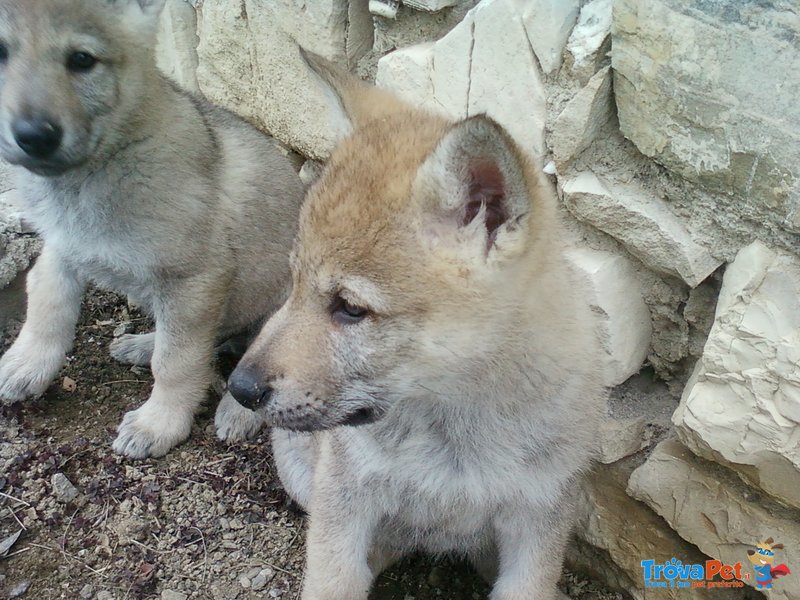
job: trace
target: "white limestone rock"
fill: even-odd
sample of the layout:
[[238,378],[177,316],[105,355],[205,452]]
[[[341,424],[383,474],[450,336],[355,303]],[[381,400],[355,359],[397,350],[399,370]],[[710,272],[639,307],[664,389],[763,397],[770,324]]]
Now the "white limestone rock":
[[800,78],[793,76],[800,61],[800,17],[794,0],[770,2],[689,2],[682,0],[617,0],[614,5],[613,50],[614,86],[622,133],[644,154],[711,191],[730,198],[725,207],[726,221],[764,222],[764,226],[800,233],[800,102]]
[[[770,537],[786,546],[776,557],[794,571],[794,566],[800,563],[800,512],[780,507],[756,494],[723,468],[698,458],[676,440],[666,440],[658,445],[646,462],[631,475],[628,484],[628,494],[644,502],[668,522],[681,537],[697,546],[702,552],[727,564],[742,563],[742,572],[751,576],[744,582],[754,586],[755,578],[747,557],[747,550]],[[769,595],[770,600],[800,600],[800,586],[796,585],[796,574],[777,580]]]
[[569,166],[602,132],[614,119],[614,103],[612,91],[612,76],[609,67],[605,67],[596,73],[582,89],[566,104],[554,123],[551,139],[551,145],[558,172],[564,174]]
[[567,179],[563,185],[566,206],[577,218],[594,226],[620,241],[631,253],[655,271],[679,277],[691,287],[695,287],[709,276],[721,263],[704,248],[695,242],[680,219],[672,213],[666,203],[633,182],[627,184],[602,180],[589,170]]
[[434,111],[443,111],[442,107],[436,103],[434,92],[432,76],[434,49],[434,42],[429,42],[410,46],[396,50],[386,55],[379,61],[376,82],[378,86],[392,90],[412,105]]
[[578,20],[567,42],[567,49],[572,59],[572,70],[584,81],[593,75],[596,70],[596,66],[604,59],[605,49],[609,46],[606,42],[610,35],[612,24],[612,0],[592,0],[581,8]]
[[[679,556],[683,561],[701,562],[705,560],[705,556],[671,529],[668,524],[648,507],[627,495],[625,486],[631,469],[627,465],[621,464],[599,469],[587,476],[579,495],[576,526],[574,530],[578,539],[596,549],[610,561],[611,565],[600,565],[598,560],[590,564],[577,564],[583,570],[587,570],[596,577],[621,587],[636,600],[647,600],[654,599],[675,600],[686,598],[686,590],[658,590],[655,594],[643,586],[641,560],[652,559],[662,563]],[[692,590],[692,597],[707,599],[716,597],[713,590]],[[574,551],[568,547],[568,559],[574,556]]]
[[638,452],[647,446],[650,437],[647,430],[647,420],[643,417],[616,418],[611,415],[599,425],[598,432],[600,453],[598,460],[602,463],[608,465],[615,463]]
[[523,22],[532,48],[536,55],[542,70],[547,75],[561,67],[563,51],[578,16],[580,5],[580,0],[518,0],[522,13]]
[[41,249],[41,240],[34,235],[24,218],[15,190],[15,168],[0,161],[0,335],[4,331],[10,320],[20,320],[24,317],[26,300],[24,275]]
[[758,241],[740,251],[726,270],[716,309],[715,320],[701,358],[673,417],[677,432],[686,445],[701,455],[721,462],[737,470],[746,480],[788,503],[800,507],[800,257],[771,250]]
[[312,160],[306,160],[303,164],[299,172],[299,176],[304,185],[307,187],[311,186],[320,176],[324,168],[324,164],[318,161]]
[[199,90],[196,73],[198,64],[197,51],[198,38],[197,33],[197,17],[194,7],[184,0],[167,0],[162,13],[156,49],[157,64],[165,74],[185,89],[194,92]]
[[349,2],[345,0],[324,0],[300,3],[293,0],[276,0],[269,2],[250,0],[221,0],[204,3],[198,7],[198,28],[199,34],[197,79],[202,92],[212,100],[242,115],[283,142],[313,158],[324,159],[335,143],[335,134],[330,127],[326,101],[321,88],[298,52],[298,45],[344,66],[352,65],[371,45],[372,22],[365,2]]
[[523,5],[515,0],[484,0],[467,13],[462,22],[437,42],[403,49],[389,54],[379,61],[376,81],[379,86],[391,89],[412,103],[442,113],[452,119],[459,119],[484,112],[502,124],[522,147],[535,156],[543,155],[546,112],[545,92],[537,62],[525,29]]
[[584,289],[589,290],[590,295],[587,299],[596,315],[599,329],[598,334],[604,348],[604,384],[609,387],[616,386],[638,372],[648,354],[652,331],[650,313],[643,299],[639,282],[629,259],[621,255],[584,248],[569,249],[568,256],[577,274],[585,280]]
[[59,472],[52,475],[51,482],[53,493],[57,501],[63,503],[67,503],[72,501],[78,497],[78,491],[75,487],[64,474]]
[[403,0],[403,5],[419,10],[434,12],[456,5],[461,0]]

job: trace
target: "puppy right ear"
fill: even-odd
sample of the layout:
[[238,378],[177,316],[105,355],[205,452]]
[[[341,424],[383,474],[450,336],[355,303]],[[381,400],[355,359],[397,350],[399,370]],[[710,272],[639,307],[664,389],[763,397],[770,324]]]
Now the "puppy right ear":
[[106,0],[112,5],[125,12],[123,17],[131,23],[141,27],[144,33],[155,36],[161,12],[166,4],[166,0]]
[[336,133],[337,140],[346,137],[355,129],[371,121],[383,118],[397,111],[409,109],[407,105],[393,95],[364,82],[352,74],[343,70],[328,60],[300,47],[299,50],[302,57],[316,77],[325,94],[333,128]]

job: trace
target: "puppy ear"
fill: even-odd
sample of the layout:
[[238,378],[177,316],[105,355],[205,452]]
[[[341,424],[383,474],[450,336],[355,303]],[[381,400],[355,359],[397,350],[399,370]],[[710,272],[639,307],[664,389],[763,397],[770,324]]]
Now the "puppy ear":
[[779,549],[783,549],[785,548],[783,544],[781,543],[777,543],[772,545],[772,549],[774,550]]
[[130,19],[131,22],[150,30],[155,33],[161,12],[165,6],[166,0],[108,0],[110,4],[118,8],[124,12],[123,18]]
[[141,9],[144,13],[153,13],[157,15],[159,14],[165,5],[166,0],[135,0],[139,5]]
[[326,59],[299,47],[300,54],[314,75],[325,94],[332,125],[338,139],[345,137],[355,129],[371,121],[385,117],[395,111],[408,109],[407,105],[391,94],[366,83]]
[[444,136],[419,169],[414,185],[415,193],[421,198],[426,230],[440,241],[450,238],[471,249],[472,253],[486,257],[499,248],[505,253],[512,252],[524,241],[525,218],[531,210],[524,160],[512,139],[496,122],[482,114],[455,124]]

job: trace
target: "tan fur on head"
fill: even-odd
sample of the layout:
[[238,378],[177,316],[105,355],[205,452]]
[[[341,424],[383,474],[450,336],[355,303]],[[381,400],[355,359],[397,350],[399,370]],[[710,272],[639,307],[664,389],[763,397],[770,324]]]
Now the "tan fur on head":
[[[516,312],[524,313],[538,301],[542,310],[563,310],[572,304],[569,276],[557,245],[558,231],[554,191],[507,133],[487,116],[477,116],[457,123],[411,108],[398,99],[341,72],[317,57],[306,58],[332,89],[339,120],[351,124],[317,183],[311,188],[301,214],[298,242],[294,257],[295,289],[279,317],[269,323],[249,357],[276,389],[267,410],[276,425],[300,429],[327,427],[371,407],[381,414],[394,400],[383,389],[402,382],[405,353],[431,349],[431,370],[459,372],[501,345]],[[370,314],[359,326],[343,326],[334,319],[335,305],[343,300]],[[355,277],[379,291],[384,304],[379,308],[356,286],[346,285]],[[456,353],[441,352],[441,348],[468,335],[475,340]],[[435,323],[441,346],[428,346],[430,332],[419,329],[425,322]],[[489,308],[505,307],[491,319],[483,318]],[[462,333],[463,322],[469,322],[474,330]]]

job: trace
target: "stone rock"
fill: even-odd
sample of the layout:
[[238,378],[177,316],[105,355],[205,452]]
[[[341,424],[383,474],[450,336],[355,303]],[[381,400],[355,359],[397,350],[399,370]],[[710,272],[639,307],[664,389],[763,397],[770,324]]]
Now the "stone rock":
[[[575,532],[578,539],[603,554],[610,564],[604,568],[597,561],[582,566],[589,568],[589,574],[622,588],[636,600],[655,598],[673,599],[686,598],[685,590],[658,590],[659,595],[653,595],[653,591],[644,589],[641,562],[644,558],[663,562],[677,556],[683,561],[702,562],[706,557],[672,530],[666,522],[646,506],[627,495],[626,484],[630,470],[630,466],[622,464],[597,469],[588,476],[582,488],[578,506],[578,516]],[[713,598],[713,591],[692,590],[692,596],[696,592],[700,598]],[[577,558],[572,549],[568,549],[568,559]],[[585,561],[576,560],[580,564]]]
[[111,592],[105,591],[99,591],[96,596],[97,600],[114,600],[114,596]]
[[[433,84],[433,60],[435,48],[435,43],[429,42],[414,45],[396,50],[379,59],[376,80],[376,85],[392,90],[413,105],[430,110],[444,112],[450,114],[448,110],[436,100]],[[460,114],[452,114],[456,119]]]
[[730,198],[726,205],[727,218],[761,222],[778,229],[800,232],[800,104],[800,78],[785,76],[800,63],[800,22],[796,3],[789,0],[774,2],[686,2],[682,0],[622,0],[614,3],[613,64],[615,76],[614,87],[622,132],[646,155],[685,177]]
[[161,594],[161,600],[187,600],[188,597],[186,593],[171,590],[169,589],[164,589]]
[[535,156],[541,156],[544,151],[544,126],[546,118],[545,92],[541,75],[526,32],[522,5],[514,0],[484,0],[466,14],[463,21],[436,43],[414,46],[390,53],[379,61],[376,81],[379,86],[388,88],[415,105],[440,112],[453,119],[461,119],[471,115],[486,113],[503,125],[522,147]]
[[162,13],[156,51],[157,64],[162,71],[186,90],[193,91],[199,91],[196,74],[198,62],[197,55],[197,19],[195,10],[192,5],[184,0],[167,0]]
[[262,569],[251,581],[251,589],[254,591],[261,591],[266,585],[273,575],[267,569]]
[[561,66],[563,51],[578,16],[580,5],[580,0],[528,0],[519,4],[525,4],[522,13],[523,22],[532,48],[539,62],[540,67],[545,74],[550,74]]
[[[722,467],[699,458],[675,440],[666,440],[657,446],[648,460],[631,475],[628,485],[628,493],[647,504],[669,523],[681,537],[697,546],[702,552],[727,564],[742,563],[742,572],[752,576],[744,582],[754,586],[755,579],[747,557],[747,550],[770,537],[786,546],[775,558],[791,567],[800,563],[800,512],[783,508],[770,502],[746,486],[734,475]],[[800,587],[787,577],[777,580],[768,597],[774,600],[800,600]]]
[[588,300],[595,314],[605,355],[604,384],[609,387],[620,384],[638,371],[648,354],[652,331],[650,313],[642,297],[640,286],[630,260],[622,255],[582,248],[569,249],[567,256],[578,274],[586,282],[584,288],[590,291],[591,296]]
[[679,277],[691,287],[695,287],[722,264],[704,248],[695,242],[681,220],[673,214],[666,203],[635,183],[621,183],[602,180],[589,170],[567,179],[563,185],[566,205],[577,218],[594,226],[620,241],[629,251],[646,265],[657,272]]
[[92,585],[87,583],[80,589],[79,595],[82,600],[89,600],[93,597],[94,593],[94,589]]
[[702,355],[673,418],[678,433],[684,443],[701,456],[722,462],[739,472],[748,482],[761,488],[785,502],[800,507],[800,367],[800,257],[771,250],[758,241],[740,251],[725,273],[713,325]]
[[21,320],[24,316],[26,303],[25,280],[24,275],[41,249],[41,241],[34,235],[22,215],[15,189],[15,168],[0,160],[0,335],[5,330],[11,320]]
[[31,582],[26,580],[20,583],[15,586],[9,591],[8,596],[9,600],[13,600],[21,597],[25,595],[31,586]]
[[78,491],[75,487],[63,473],[55,473],[51,478],[51,484],[53,491],[53,493],[58,501],[64,503],[72,502],[71,501],[78,497]]
[[585,81],[594,74],[601,63],[610,47],[609,41],[612,24],[612,0],[591,0],[582,7],[576,24],[567,42],[567,49],[571,57],[573,74]]
[[324,168],[324,164],[318,161],[313,160],[309,160],[304,163],[299,172],[299,176],[304,185],[307,187],[314,183],[320,176]]
[[326,101],[323,90],[299,54],[298,45],[344,66],[352,64],[371,46],[372,22],[365,3],[339,0],[299,3],[292,0],[276,0],[272,2],[222,0],[218,2],[205,2],[198,9],[198,28],[199,34],[197,78],[200,88],[207,97],[245,117],[280,140],[312,158],[325,158],[334,145],[335,136],[330,127]]
[[616,418],[610,416],[600,423],[598,433],[600,449],[599,461],[604,464],[612,464],[636,453],[643,449],[648,444],[648,438],[646,426],[647,422],[644,417]]
[[605,67],[593,76],[584,88],[579,91],[565,106],[554,123],[551,139],[551,145],[558,172],[564,174],[570,163],[588,148],[591,144],[614,119],[614,105],[612,91],[610,67]]
[[249,589],[251,586],[251,581],[247,576],[243,574],[238,579],[240,586],[245,589]]
[[435,12],[457,4],[461,0],[403,0],[403,5],[408,6],[412,8],[431,12]]

